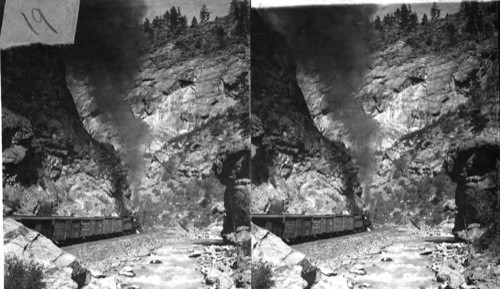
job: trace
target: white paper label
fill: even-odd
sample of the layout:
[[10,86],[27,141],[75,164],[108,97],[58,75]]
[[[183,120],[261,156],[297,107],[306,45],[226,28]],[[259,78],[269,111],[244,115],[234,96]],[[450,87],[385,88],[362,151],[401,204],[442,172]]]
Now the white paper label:
[[40,43],[53,45],[56,44],[73,44],[75,36],[80,0],[6,0],[3,19],[2,28],[0,34],[0,48],[3,49],[11,47]]

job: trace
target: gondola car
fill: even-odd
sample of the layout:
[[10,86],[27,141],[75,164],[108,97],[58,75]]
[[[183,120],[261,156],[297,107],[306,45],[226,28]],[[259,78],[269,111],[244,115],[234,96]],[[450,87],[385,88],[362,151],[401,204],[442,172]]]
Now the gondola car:
[[281,238],[287,242],[304,241],[322,237],[328,237],[355,232],[364,231],[372,224],[365,214],[341,215],[298,215],[288,214],[280,215],[254,214],[251,217],[253,223],[266,229]]
[[96,239],[104,238],[133,233],[141,227],[136,216],[120,217],[61,217],[57,216],[51,217],[21,216],[9,216],[29,228],[37,231],[53,241],[57,244],[64,244]]

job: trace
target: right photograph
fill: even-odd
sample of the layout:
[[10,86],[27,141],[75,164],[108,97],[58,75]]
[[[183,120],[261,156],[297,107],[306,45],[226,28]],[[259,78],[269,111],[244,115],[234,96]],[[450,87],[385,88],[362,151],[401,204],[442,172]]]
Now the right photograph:
[[498,43],[498,2],[441,2],[346,5],[278,6],[272,1],[253,1],[251,13],[251,152],[252,288],[500,288],[500,121]]

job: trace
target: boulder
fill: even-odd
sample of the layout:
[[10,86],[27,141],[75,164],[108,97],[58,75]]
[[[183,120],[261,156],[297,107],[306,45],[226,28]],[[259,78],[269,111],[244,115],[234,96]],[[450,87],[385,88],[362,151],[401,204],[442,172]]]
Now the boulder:
[[465,279],[463,275],[458,271],[453,269],[446,265],[445,265],[437,272],[436,276],[436,280],[439,282],[447,282],[449,288],[451,289],[455,289],[459,288],[461,284],[465,282]]
[[39,233],[25,227],[21,224],[9,218],[5,218],[3,223],[4,239],[4,253],[6,257],[13,255],[26,260],[30,260],[43,266],[45,270],[44,277],[48,289],[67,288],[77,288],[88,283],[91,277],[90,272],[81,266],[74,256],[61,250],[48,239]]
[[[297,282],[296,288],[302,288],[305,281],[305,286],[313,286],[319,282],[324,278],[330,278],[322,272],[321,269],[311,264],[304,254],[293,249],[284,243],[280,238],[268,231],[255,225],[252,225],[252,258],[254,262],[260,262],[271,265],[273,269],[273,276],[276,276],[275,280],[279,281],[277,286],[284,286]],[[333,280],[345,280],[343,276]],[[296,275],[285,277],[285,273]],[[325,282],[322,284],[326,286],[331,283]],[[328,273],[334,274],[334,272],[328,272],[328,270],[324,269]],[[275,287],[278,288],[287,288],[285,287]],[[322,289],[327,287],[318,287]]]
[[273,271],[273,276],[272,278],[275,283],[272,289],[305,289],[308,285],[307,281],[300,277],[301,275],[302,267],[298,265],[284,265],[276,267]]
[[333,276],[329,277],[323,276],[320,281],[312,286],[311,289],[349,289],[348,281],[345,277],[341,276]]

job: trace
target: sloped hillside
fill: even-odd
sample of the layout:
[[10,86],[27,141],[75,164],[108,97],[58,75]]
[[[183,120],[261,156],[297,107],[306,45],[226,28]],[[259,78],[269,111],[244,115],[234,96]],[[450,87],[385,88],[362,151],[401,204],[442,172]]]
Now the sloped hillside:
[[263,212],[269,203],[273,207],[282,207],[288,213],[301,213],[312,214],[349,212],[360,210],[359,197],[361,192],[357,178],[357,172],[343,143],[327,140],[316,128],[310,115],[303,95],[297,83],[295,62],[284,38],[272,28],[271,24],[262,19],[258,12],[252,13],[252,63],[251,67],[252,75],[251,103],[252,111],[252,208],[254,212]]

